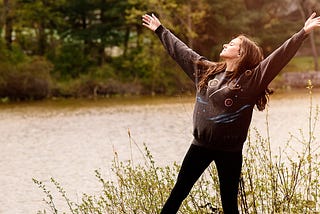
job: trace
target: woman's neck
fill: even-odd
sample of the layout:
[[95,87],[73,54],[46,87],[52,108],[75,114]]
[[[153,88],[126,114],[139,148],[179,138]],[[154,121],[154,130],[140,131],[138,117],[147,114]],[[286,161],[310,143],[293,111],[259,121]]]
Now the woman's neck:
[[232,72],[236,71],[237,67],[235,61],[233,60],[226,60],[226,71],[231,71]]

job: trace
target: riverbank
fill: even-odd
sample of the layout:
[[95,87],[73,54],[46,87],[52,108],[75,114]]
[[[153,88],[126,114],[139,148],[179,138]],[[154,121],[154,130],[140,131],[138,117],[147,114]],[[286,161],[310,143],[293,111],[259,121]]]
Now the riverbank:
[[[108,97],[84,98],[49,98],[42,100],[16,101],[5,100],[2,102],[0,102],[0,109],[13,108],[21,107],[22,108],[28,107],[51,108],[63,109],[64,108],[71,108],[100,107],[126,106],[135,105],[156,105],[166,103],[170,104],[179,103],[186,103],[194,101],[194,95],[190,93],[171,96],[166,96],[160,95],[148,96],[120,95]],[[302,97],[308,95],[307,87],[301,88],[279,88],[274,90],[274,94],[269,97],[272,99],[276,99],[284,97],[291,98],[298,97]],[[320,94],[320,87],[314,87],[312,91],[314,95]]]

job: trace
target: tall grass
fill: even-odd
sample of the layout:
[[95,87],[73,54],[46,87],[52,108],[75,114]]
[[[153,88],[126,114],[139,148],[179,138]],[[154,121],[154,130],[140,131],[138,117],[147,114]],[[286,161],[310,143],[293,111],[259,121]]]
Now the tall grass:
[[[320,143],[316,138],[316,131],[318,134],[319,107],[313,105],[312,94],[312,85],[310,81],[308,88],[310,100],[307,130],[298,130],[297,134],[291,134],[286,146],[276,154],[272,153],[269,131],[268,112],[266,118],[267,137],[263,137],[256,128],[252,128],[249,134],[244,153],[245,154],[239,192],[239,206],[242,213],[320,213],[320,164],[318,160]],[[112,169],[115,179],[106,180],[97,169],[95,173],[96,177],[101,184],[103,190],[97,195],[84,194],[79,202],[74,202],[69,199],[61,185],[53,177],[50,183],[54,185],[67,205],[70,213],[106,213],[111,214],[132,213],[151,214],[159,213],[173,186],[180,167],[178,164],[161,167],[156,164],[152,155],[145,144],[141,152],[144,158],[144,163],[135,164],[132,158],[128,161],[120,161],[115,153]],[[214,164],[212,164],[201,177],[195,185],[190,194],[181,206],[179,213],[222,213],[219,191],[219,184]],[[61,212],[54,201],[58,199],[53,197],[46,184],[33,178],[34,183],[41,189],[45,196],[44,200],[48,208],[37,213],[57,213]],[[299,151],[292,151],[289,146],[296,143],[303,144],[303,149]],[[130,146],[137,146],[129,131]]]
[[[312,97],[312,85],[310,80],[308,86],[310,102],[309,107],[308,125],[307,130],[300,129],[297,135],[291,133],[286,148],[277,154],[273,154],[270,147],[271,144],[269,134],[268,113],[266,118],[267,124],[267,137],[263,138],[255,128],[249,137],[243,170],[240,194],[241,198],[241,208],[243,213],[320,213],[319,202],[319,193],[320,177],[319,171],[320,163],[318,162],[319,154],[318,150],[320,145],[316,138],[316,131],[318,134],[319,106],[314,107]],[[290,150],[291,144],[302,144],[302,150],[298,151]],[[253,143],[251,137],[253,133],[256,137]],[[304,133],[308,133],[306,137]]]

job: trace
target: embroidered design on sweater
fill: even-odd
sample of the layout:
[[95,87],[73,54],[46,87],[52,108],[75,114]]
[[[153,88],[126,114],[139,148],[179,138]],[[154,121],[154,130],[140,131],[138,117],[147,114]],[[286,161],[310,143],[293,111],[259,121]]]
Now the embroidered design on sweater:
[[219,89],[215,91],[211,94],[209,95],[209,99],[210,98],[214,95],[220,91],[221,91],[226,88],[228,87],[226,86],[224,86]]
[[233,100],[231,98],[227,98],[227,100],[226,98],[224,103],[226,107],[229,107],[233,105]]
[[238,119],[240,116],[242,111],[248,108],[249,107],[251,106],[249,105],[245,105],[235,112],[231,113],[222,114],[214,117],[208,118],[208,120],[213,121],[215,123],[231,123]]
[[203,100],[200,96],[197,96],[196,98],[197,102],[207,105],[208,105],[208,102]]
[[216,79],[213,79],[208,82],[208,86],[210,87],[214,87],[218,85],[219,81],[219,80],[215,78]]

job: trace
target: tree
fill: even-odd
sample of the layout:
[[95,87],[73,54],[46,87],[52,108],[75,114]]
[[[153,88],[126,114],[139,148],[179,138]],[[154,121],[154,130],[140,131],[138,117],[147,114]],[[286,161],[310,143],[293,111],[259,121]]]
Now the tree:
[[[48,52],[47,47],[49,42],[48,37],[52,37],[56,36],[56,31],[57,27],[63,23],[63,19],[62,15],[57,10],[57,8],[64,4],[64,0],[19,0],[17,3],[17,21],[15,24],[15,30],[19,44],[26,52],[32,55],[38,55],[43,56]],[[35,45],[29,43],[36,41]]]
[[246,31],[247,27],[248,21],[246,17],[246,9],[242,0],[218,1],[220,0],[207,0],[201,5],[203,11],[205,11],[204,15],[200,21],[195,27],[197,30],[198,37],[194,39],[195,48],[199,50],[203,54],[215,60],[219,60],[219,54],[222,48],[222,44],[229,40],[236,35],[242,32]]
[[[313,0],[295,0],[296,3],[302,19],[304,22],[308,17],[317,7],[320,8],[320,4]],[[314,67],[315,71],[319,71],[318,56],[315,40],[314,31],[312,31],[309,35],[311,48],[314,61]]]
[[110,1],[104,0],[98,0],[97,7],[100,12],[99,20],[94,27],[97,33],[97,37],[101,40],[97,45],[98,46],[99,52],[101,59],[99,64],[101,65],[105,60],[105,53],[104,51],[106,47],[110,47],[117,46],[124,44],[124,49],[128,48],[126,42],[128,39],[128,26],[126,22],[126,18],[124,14],[129,6],[127,0],[114,0]]
[[8,0],[4,0],[3,2],[4,10],[4,20],[5,36],[6,46],[10,51],[12,48],[12,36],[13,28],[14,10],[13,8],[15,4],[14,0],[13,2]]
[[[267,54],[273,50],[273,49],[290,35],[297,31],[296,26],[301,26],[312,12],[312,11],[316,11],[320,4],[315,0],[294,0],[296,1],[284,0],[279,1],[277,0],[261,0],[257,1],[249,0],[244,0],[247,8],[252,13],[247,15],[252,17],[252,14],[256,14],[253,19],[252,25],[256,35],[260,38],[262,47]],[[316,49],[316,45],[315,41],[314,32],[311,32],[309,36],[312,53],[314,60],[314,64],[315,70],[319,70],[318,67],[318,54]],[[268,30],[268,34],[264,33]],[[273,41],[275,45],[271,45]],[[286,26],[285,28],[282,26]]]

